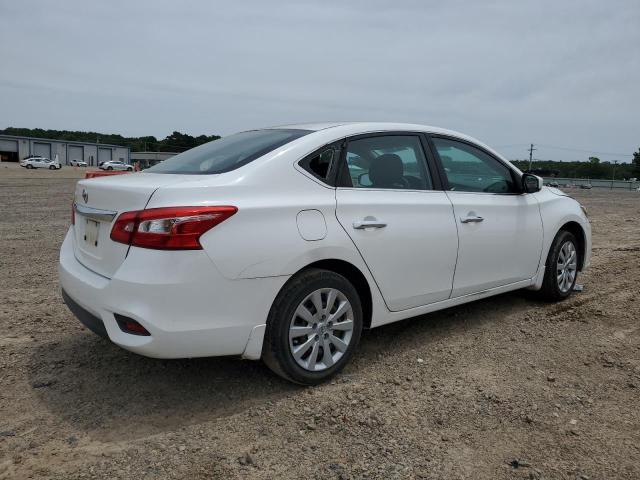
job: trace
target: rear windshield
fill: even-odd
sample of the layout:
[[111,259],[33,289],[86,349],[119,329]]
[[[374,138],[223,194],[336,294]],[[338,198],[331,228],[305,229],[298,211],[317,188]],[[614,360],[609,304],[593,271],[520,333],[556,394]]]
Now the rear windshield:
[[230,171],[240,167],[286,144],[311,132],[307,130],[293,129],[267,129],[242,132],[219,139],[189,150],[176,156],[170,158],[146,170],[144,172],[175,174],[216,174]]

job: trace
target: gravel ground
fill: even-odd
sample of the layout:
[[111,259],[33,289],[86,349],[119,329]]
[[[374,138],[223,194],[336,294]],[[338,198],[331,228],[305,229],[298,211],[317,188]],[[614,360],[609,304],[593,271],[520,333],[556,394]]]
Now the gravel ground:
[[587,206],[593,223],[594,253],[592,268],[579,278],[586,290],[559,304],[541,303],[525,292],[507,294],[366,332],[355,360],[330,384],[307,389],[283,382],[260,363],[226,358],[163,361],[143,358],[127,352],[83,329],[63,304],[57,287],[57,253],[70,219],[71,195],[75,179],[83,174],[67,167],[60,172],[30,171],[0,165],[0,201],[3,206],[0,227],[0,478],[154,478],[310,478],[639,479],[640,475],[640,333],[638,327],[640,282],[640,193],[597,190],[572,192]]

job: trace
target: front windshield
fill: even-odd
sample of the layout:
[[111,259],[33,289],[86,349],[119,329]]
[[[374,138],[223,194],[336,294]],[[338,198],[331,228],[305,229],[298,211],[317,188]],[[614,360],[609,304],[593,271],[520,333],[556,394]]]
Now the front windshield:
[[311,131],[296,129],[266,129],[243,132],[232,135],[213,141],[192,149],[170,158],[146,170],[145,172],[175,174],[215,174],[227,172],[240,167],[288,143],[309,133]]

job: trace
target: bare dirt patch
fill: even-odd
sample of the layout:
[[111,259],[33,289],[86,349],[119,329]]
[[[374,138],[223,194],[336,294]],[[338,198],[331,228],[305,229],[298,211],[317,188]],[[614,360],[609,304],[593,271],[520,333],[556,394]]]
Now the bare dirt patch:
[[586,290],[561,304],[544,304],[519,291],[366,332],[354,362],[332,383],[314,388],[301,388],[282,381],[259,363],[233,359],[151,360],[126,352],[83,329],[61,302],[56,271],[58,250],[69,223],[71,195],[76,174],[24,170],[0,166],[0,272],[0,478],[329,478],[640,479],[640,301],[640,194],[636,192],[576,191],[575,195],[587,206],[593,223],[594,253],[592,268],[579,278]]

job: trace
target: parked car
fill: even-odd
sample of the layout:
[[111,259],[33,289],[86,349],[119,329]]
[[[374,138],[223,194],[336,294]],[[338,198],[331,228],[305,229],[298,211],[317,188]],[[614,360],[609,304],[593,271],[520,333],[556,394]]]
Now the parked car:
[[72,160],[69,162],[71,166],[86,167],[88,166],[87,162],[79,160]]
[[580,184],[580,189],[592,189],[592,185],[590,184]]
[[140,173],[79,181],[76,187],[72,223],[60,250],[59,273],[63,296],[71,311],[91,330],[126,349],[151,357],[168,358],[238,355],[248,359],[261,359],[278,374],[301,385],[323,382],[344,367],[354,353],[363,330],[521,288],[536,289],[543,298],[558,302],[571,295],[578,273],[591,263],[591,226],[581,205],[559,190],[542,186],[542,178],[522,172],[489,147],[461,133],[418,125],[375,123],[297,125],[241,132],[184,152]]
[[58,160],[52,160],[48,158],[44,157],[36,156],[31,156],[24,159],[20,162],[20,166],[24,167],[28,169],[41,168],[47,168],[53,170],[60,169],[62,167]]
[[105,170],[120,170],[133,171],[133,166],[124,163],[120,161],[107,161],[100,163],[99,168]]

